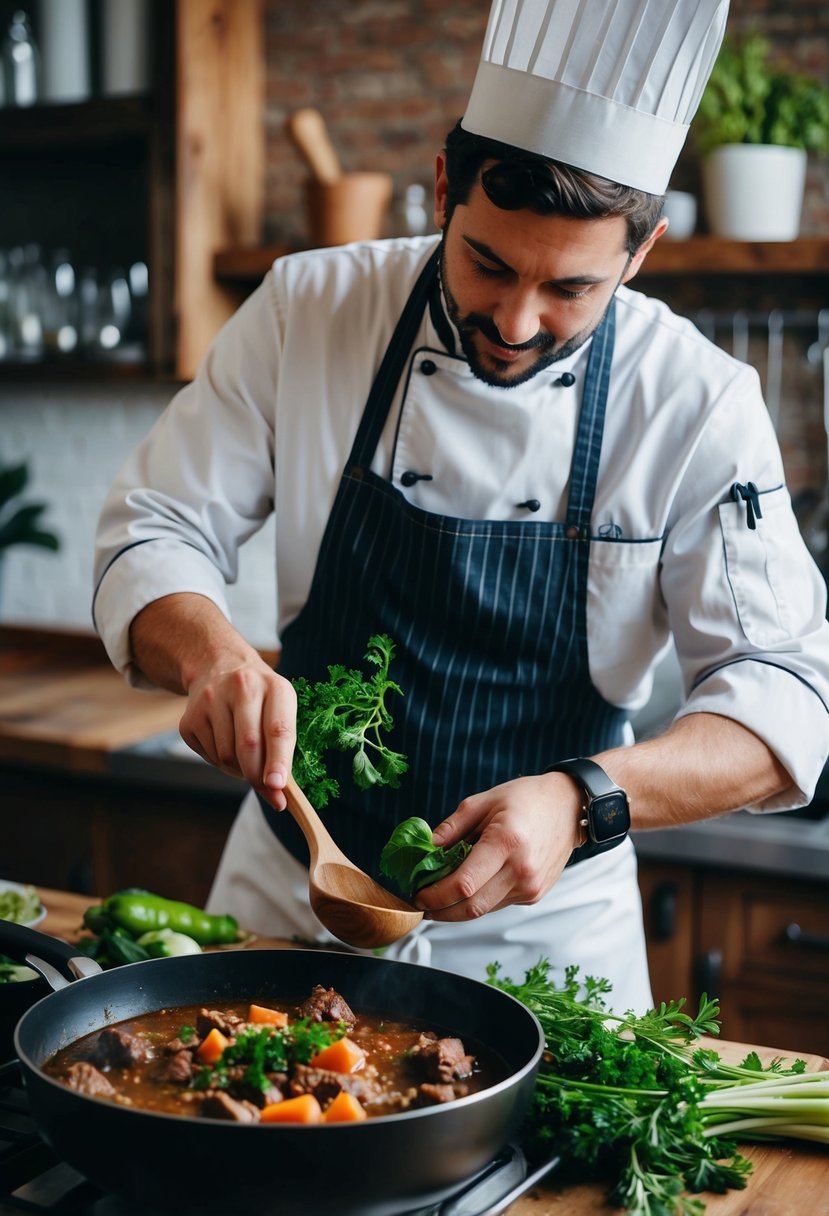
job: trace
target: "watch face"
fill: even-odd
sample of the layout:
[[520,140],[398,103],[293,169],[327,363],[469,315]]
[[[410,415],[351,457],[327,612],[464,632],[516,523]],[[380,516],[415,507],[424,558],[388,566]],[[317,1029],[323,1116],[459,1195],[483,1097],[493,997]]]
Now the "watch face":
[[598,843],[603,843],[626,835],[630,826],[629,806],[627,797],[623,792],[618,791],[595,798],[590,807],[589,822],[591,837]]

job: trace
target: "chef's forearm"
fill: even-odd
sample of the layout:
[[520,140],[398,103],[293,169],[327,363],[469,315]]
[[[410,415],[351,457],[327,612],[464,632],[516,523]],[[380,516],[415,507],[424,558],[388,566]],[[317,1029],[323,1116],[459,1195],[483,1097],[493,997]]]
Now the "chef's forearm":
[[186,694],[193,679],[202,671],[225,660],[247,661],[258,657],[257,653],[242,637],[212,601],[206,597],[195,593],[176,593],[151,602],[136,615],[130,627],[130,643],[133,662],[152,683],[173,692]]
[[608,751],[596,757],[612,778],[627,791],[630,802],[632,827],[638,830],[672,826],[709,818],[728,811],[756,804],[791,787],[792,778],[764,742],[755,734],[732,719],[709,713],[694,713],[679,719],[659,737],[625,748]]

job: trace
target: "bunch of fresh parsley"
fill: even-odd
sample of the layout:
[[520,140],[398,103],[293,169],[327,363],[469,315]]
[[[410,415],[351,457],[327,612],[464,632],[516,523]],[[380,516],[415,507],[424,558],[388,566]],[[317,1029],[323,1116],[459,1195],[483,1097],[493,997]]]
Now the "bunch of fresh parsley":
[[737,1151],[734,1139],[777,1139],[795,1137],[829,1143],[829,1075],[806,1072],[803,1060],[786,1069],[779,1058],[764,1068],[755,1051],[736,1066],[726,1064],[715,1050],[693,1045],[700,1036],[719,1033],[719,1005],[703,995],[696,1018],[685,1012],[683,1000],[664,1003],[640,1016],[611,1013],[604,999],[612,988],[606,979],[579,979],[577,967],[568,967],[560,987],[550,979],[550,962],[541,959],[520,984],[499,977],[499,964],[488,967],[489,982],[520,1000],[538,1016],[547,1042],[525,1128],[526,1146],[532,1156],[554,1154],[608,1180],[610,1201],[634,1216],[701,1216],[705,1204],[692,1193],[744,1188],[752,1163]]
[[328,667],[329,679],[312,684],[302,676],[292,680],[297,696],[297,737],[292,774],[314,807],[319,810],[339,794],[339,783],[327,773],[325,757],[330,750],[353,751],[352,770],[354,782],[362,790],[382,783],[398,789],[400,776],[409,769],[405,756],[390,749],[383,740],[383,733],[392,730],[393,720],[386,703],[387,693],[403,694],[401,688],[389,678],[389,667],[396,648],[388,635],[380,634],[369,638],[365,659],[377,668],[368,678],[360,671],[337,664]]

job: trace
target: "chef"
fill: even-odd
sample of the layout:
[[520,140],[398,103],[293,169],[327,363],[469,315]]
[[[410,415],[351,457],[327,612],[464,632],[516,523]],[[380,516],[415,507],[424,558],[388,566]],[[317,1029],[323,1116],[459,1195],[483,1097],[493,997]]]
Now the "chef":
[[[251,784],[228,841],[210,901],[256,932],[331,942],[307,905],[307,849],[290,816],[282,813],[294,741],[293,676],[324,680],[328,663],[361,666],[368,638],[383,631],[396,642],[393,746],[410,760],[399,790],[357,791],[335,756],[342,796],[322,816],[343,851],[372,874],[394,825],[412,814],[429,820],[437,843],[476,842],[460,868],[418,895],[425,921],[386,954],[481,977],[491,961],[516,978],[541,957],[611,980],[615,1007],[642,1009],[651,1003],[634,851],[627,831],[678,824],[743,807],[767,812],[809,803],[829,746],[829,645],[824,584],[804,548],[791,510],[780,455],[755,372],[707,342],[691,324],[628,286],[665,225],[660,202],[720,43],[727,13],[723,0],[616,0],[597,6],[567,0],[496,0],[468,109],[437,158],[435,216],[440,235],[359,244],[283,257],[215,340],[194,382],[183,389],[117,477],[99,522],[94,619],[113,662],[135,686],[162,686],[187,694],[180,733],[201,756]],[[224,588],[236,577],[238,548],[273,512],[280,662],[274,674],[231,624]],[[683,675],[685,702],[661,736],[634,742],[628,719],[649,698],[655,668],[673,640]]]

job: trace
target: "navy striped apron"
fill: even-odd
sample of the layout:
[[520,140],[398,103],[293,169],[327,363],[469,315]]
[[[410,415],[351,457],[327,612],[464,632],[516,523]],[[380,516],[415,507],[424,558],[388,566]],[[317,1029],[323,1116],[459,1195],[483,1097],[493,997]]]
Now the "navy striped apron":
[[[307,603],[284,633],[279,672],[290,678],[326,679],[330,662],[366,669],[363,658],[370,635],[386,632],[397,646],[390,673],[405,693],[387,700],[395,723],[388,745],[406,755],[410,766],[397,791],[383,786],[360,792],[352,783],[350,757],[329,753],[329,771],[340,783],[340,798],[321,813],[332,836],[355,864],[376,877],[381,851],[397,822],[416,814],[436,826],[463,798],[519,776],[539,773],[556,759],[589,754],[622,743],[626,712],[606,702],[590,682],[587,647],[586,596],[591,514],[597,476],[614,339],[615,305],[611,306],[592,339],[572,466],[566,520],[562,523],[460,519],[422,511],[370,468],[399,380],[408,361],[437,270],[436,254],[425,267],[404,309],[371,390],[325,530]],[[271,829],[296,859],[308,864],[307,846],[291,817],[261,803]]]

